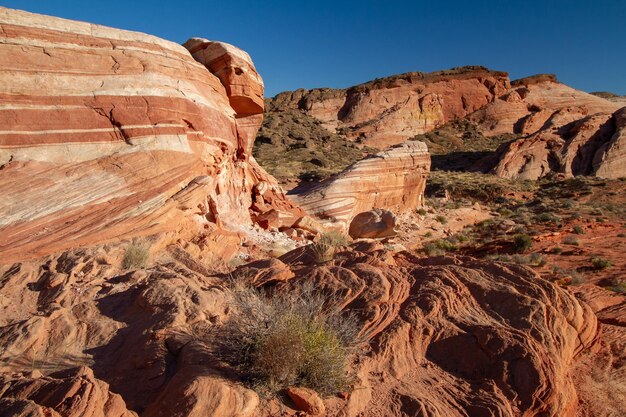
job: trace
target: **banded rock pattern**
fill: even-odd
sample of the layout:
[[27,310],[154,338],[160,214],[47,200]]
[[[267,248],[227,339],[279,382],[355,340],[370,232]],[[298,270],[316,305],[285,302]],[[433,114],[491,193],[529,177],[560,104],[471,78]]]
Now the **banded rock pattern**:
[[[258,97],[263,88],[260,77],[242,77],[255,88],[238,90],[224,84],[203,65],[195,61],[184,47],[149,35],[0,8],[0,195],[0,250],[3,262],[48,254],[67,248],[120,238],[174,231],[177,238],[188,238],[224,226],[251,223],[249,210],[256,200],[256,208],[277,209],[289,223],[303,214],[286,198],[274,180],[249,157],[250,140],[259,127],[262,110]],[[233,108],[232,103],[245,101],[243,95],[248,94],[255,106]],[[248,58],[242,51],[235,53],[238,59]],[[255,67],[248,60],[247,67],[251,74]],[[260,183],[264,195],[254,191]],[[227,91],[237,95],[231,101]],[[225,54],[237,49],[229,46]]]
[[[353,249],[341,253],[334,261],[316,265],[302,253],[310,248],[301,248],[282,258],[295,275],[291,279],[278,281],[285,275],[283,269],[275,266],[277,279],[269,282],[274,291],[296,291],[299,284],[311,285],[323,292],[339,307],[358,315],[362,337],[370,343],[370,348],[356,366],[357,379],[347,401],[326,400],[327,416],[429,416],[440,417],[473,416],[522,416],[575,417],[578,409],[577,386],[573,384],[571,369],[597,351],[600,326],[590,307],[565,290],[541,278],[528,268],[517,265],[482,261],[467,257],[441,257],[417,258],[407,253],[391,254],[379,246],[363,253]],[[249,276],[244,268],[242,276]]]
[[483,67],[463,67],[450,70],[431,73],[413,72],[372,81],[343,90],[326,89],[298,90],[279,94],[267,103],[267,111],[284,111],[288,109],[298,109],[320,120],[327,129],[341,133],[351,140],[358,140],[367,145],[381,149],[404,141],[418,134],[427,132],[452,120],[464,117],[492,102],[509,88],[508,73],[491,71]]
[[393,210],[401,210],[417,208],[423,204],[423,195],[430,166],[430,156],[424,143],[416,141],[409,141],[386,150],[357,162],[335,176],[330,178],[308,191],[292,196],[309,213],[337,222],[347,226],[353,217],[372,208],[385,208]]

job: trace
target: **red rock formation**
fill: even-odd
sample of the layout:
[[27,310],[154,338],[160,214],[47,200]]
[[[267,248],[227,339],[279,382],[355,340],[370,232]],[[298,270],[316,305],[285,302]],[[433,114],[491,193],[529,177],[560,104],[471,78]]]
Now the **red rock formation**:
[[545,74],[525,78],[512,82],[511,89],[490,104],[470,115],[468,119],[478,124],[482,132],[487,136],[508,133],[516,133],[527,135],[537,133],[559,111],[562,125],[596,113],[612,113],[621,107],[619,104],[572,88],[558,82],[555,76]]
[[268,111],[278,111],[290,108],[297,108],[322,121],[323,125],[332,131],[336,129],[352,140],[358,140],[370,146],[381,148],[402,142],[418,134],[427,132],[454,119],[461,118],[483,107],[505,92],[509,87],[508,74],[501,72],[490,71],[482,67],[464,67],[456,69],[426,74],[422,73],[409,73],[372,81],[344,90],[318,89],[281,93],[268,102]]
[[[257,394],[237,383],[221,370],[206,343],[210,338],[208,332],[222,321],[228,310],[227,295],[220,279],[208,277],[213,273],[204,264],[178,247],[170,247],[168,251],[169,266],[159,265],[149,271],[118,272],[108,261],[113,254],[110,249],[103,248],[66,252],[61,257],[49,259],[44,265],[23,263],[1,269],[0,300],[21,300],[4,306],[0,319],[0,401],[22,400],[53,410],[63,416],[130,416],[125,407],[144,416],[190,417],[217,416],[252,416],[259,402]],[[49,375],[35,380],[24,376],[10,376],[14,373],[34,370]],[[77,375],[69,374],[64,370],[87,363],[93,371],[84,367]]]
[[576,386],[572,383],[571,366],[594,353],[599,335],[596,317],[588,306],[566,291],[542,279],[529,269],[515,265],[480,261],[462,257],[416,258],[407,254],[393,255],[380,249],[369,254],[341,252],[335,261],[317,266],[307,265],[301,249],[282,258],[296,276],[283,283],[270,282],[274,291],[293,291],[294,284],[311,283],[336,304],[357,314],[362,327],[361,335],[370,342],[371,349],[355,368],[358,376],[347,401],[326,401],[327,415],[366,416],[426,415],[444,417],[489,415],[575,417],[578,404]]
[[[592,309],[564,290],[540,278],[528,268],[458,257],[422,258],[385,252],[380,244],[367,253],[348,250],[322,265],[308,264],[302,248],[277,259],[251,263],[234,272],[231,279],[272,287],[274,291],[294,291],[303,283],[311,283],[339,307],[355,314],[366,345],[354,370],[357,379],[343,397],[324,400],[327,416],[428,415],[449,417],[468,415],[535,415],[574,417],[577,406],[577,386],[572,383],[571,366],[585,369],[600,332]],[[17,409],[42,409],[50,415],[66,415],[65,410],[93,410],[95,417],[107,403],[124,417],[127,409],[145,416],[267,416],[255,392],[240,385],[238,377],[213,357],[214,332],[229,317],[229,291],[223,280],[182,250],[170,248],[170,261],[147,270],[120,273],[106,263],[106,247],[96,252],[85,250],[69,252],[44,264],[26,263],[0,268],[0,300],[17,299],[0,318],[0,405]],[[86,368],[77,374],[64,370],[88,362],[96,377]],[[50,376],[12,376],[11,372],[29,372],[34,369]]]
[[374,208],[385,208],[399,211],[416,208],[423,204],[423,193],[425,188],[427,175],[430,169],[430,156],[424,142],[409,141],[357,162],[340,173],[308,191],[292,196],[305,210],[322,218],[342,223],[346,227],[354,216]]
[[231,106],[236,111],[238,136],[241,141],[240,152],[244,157],[251,155],[253,143],[262,121],[262,115],[264,107],[263,82],[256,70],[249,55],[245,52],[229,44],[197,38],[191,38],[184,45],[196,60],[206,66],[213,74],[217,76],[225,87]]
[[[181,46],[152,36],[0,8],[1,37],[0,54],[0,187],[0,247],[3,262],[48,254],[64,249],[120,238],[174,231],[176,238],[188,239],[223,226],[250,224],[249,208],[256,214],[275,208],[288,226],[303,214],[289,202],[274,181],[249,157],[249,149],[262,115],[262,83],[245,53],[231,46],[216,43],[221,55],[211,68],[218,76],[213,75]],[[245,76],[239,77],[237,68],[243,68]],[[265,192],[257,193],[260,183]],[[246,81],[237,85],[237,77]]]
[[35,416],[91,417],[136,417],[137,413],[127,410],[124,402],[120,396],[109,392],[107,384],[95,378],[93,373],[89,368],[82,367],[58,372],[45,377],[26,378],[21,376],[6,376],[0,375],[0,415],[4,416],[25,417]]
[[626,147],[625,143],[626,133],[626,107],[614,113],[598,113],[587,116],[577,112],[573,117],[570,109],[564,109],[554,112],[537,133],[510,143],[500,150],[499,161],[493,171],[496,175],[509,178],[536,179],[552,173],[561,173],[567,176],[584,175],[595,175],[606,178],[618,178],[626,176]]

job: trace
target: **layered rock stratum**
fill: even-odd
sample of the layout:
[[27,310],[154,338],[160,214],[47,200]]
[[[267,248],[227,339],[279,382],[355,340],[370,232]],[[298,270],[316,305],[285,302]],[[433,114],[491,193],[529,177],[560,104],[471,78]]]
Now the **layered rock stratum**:
[[[251,224],[251,215],[275,209],[288,226],[304,214],[284,196],[274,180],[248,156],[261,121],[263,84],[247,54],[230,45],[195,39],[187,44],[202,62],[197,62],[184,47],[152,36],[1,8],[0,83],[0,189],[0,251],[5,262],[26,257],[36,257],[69,248],[111,240],[160,233],[170,233],[177,239],[184,237],[190,240],[211,230]],[[224,249],[224,244],[214,244],[212,250]]]
[[322,218],[348,226],[350,221],[357,215],[375,208],[388,208],[397,211],[403,211],[417,208],[423,205],[426,180],[430,167],[430,157],[425,143],[414,141],[395,146],[359,161],[329,179],[302,193],[292,194],[293,198],[308,212]]
[[464,117],[488,104],[507,91],[509,84],[508,73],[492,71],[482,67],[462,67],[449,70],[430,73],[413,72],[375,80],[346,89],[324,89],[302,90],[280,93],[267,103],[268,112],[297,109],[321,121],[323,126],[332,131],[337,130],[350,140],[359,142],[381,149],[391,145],[398,144],[415,135],[429,131],[450,121]]
[[[93,417],[237,417],[293,415],[300,413],[279,400],[262,399],[237,372],[215,354],[222,325],[234,314],[232,300],[237,285],[290,293],[309,285],[326,295],[332,306],[354,316],[362,344],[358,357],[349,365],[354,378],[346,391],[322,400],[314,393],[296,389],[309,411],[334,416],[510,416],[531,417],[618,416],[624,377],[619,364],[624,344],[622,300],[587,291],[576,296],[521,266],[457,256],[424,257],[406,252],[393,252],[383,243],[363,242],[338,250],[335,259],[320,263],[312,261],[312,246],[301,247],[276,258],[258,260],[224,271],[206,253],[219,257],[239,243],[243,228],[257,221],[278,227],[308,223],[303,210],[287,199],[274,180],[249,156],[263,108],[261,80],[247,54],[231,45],[195,38],[183,47],[151,36],[0,8],[0,193],[0,416]],[[311,211],[344,223],[370,208],[412,209],[421,205],[430,159],[424,143],[411,141],[358,162],[300,199]],[[455,116],[492,102],[509,81],[480,69],[470,69],[479,76],[466,78],[456,72],[428,78],[442,91],[413,95],[420,107],[418,127],[438,124],[439,111]],[[133,238],[145,236],[153,243],[152,260],[146,265],[122,265]],[[385,122],[408,120],[409,110],[400,106],[389,115],[383,110],[378,122],[356,128],[384,132]],[[381,82],[391,88],[420,89],[426,76],[417,74]],[[375,112],[363,108],[356,89],[350,115],[367,118],[378,113],[382,95],[372,94]],[[457,95],[447,75],[477,94]],[[585,380],[600,365],[611,381]],[[329,119],[335,102],[330,92],[328,103],[316,107]],[[437,100],[449,94],[459,101],[448,105]],[[612,386],[616,391],[604,398],[597,393]]]

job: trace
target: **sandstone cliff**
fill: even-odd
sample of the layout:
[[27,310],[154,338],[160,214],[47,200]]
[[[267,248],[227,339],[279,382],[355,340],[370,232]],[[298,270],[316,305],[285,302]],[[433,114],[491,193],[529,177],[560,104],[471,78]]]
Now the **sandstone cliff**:
[[175,239],[197,236],[211,230],[251,224],[250,208],[255,214],[275,208],[288,226],[303,214],[285,198],[273,179],[250,158],[250,150],[262,117],[263,105],[263,84],[247,54],[230,45],[195,39],[187,44],[200,62],[195,61],[184,47],[152,36],[0,8],[0,59],[0,195],[0,250],[4,262],[49,254],[63,249],[115,239],[172,231]]
[[290,109],[298,109],[322,122],[322,125],[331,131],[338,131],[350,140],[359,142],[379,149],[402,142],[411,137],[431,130],[450,121],[463,117],[483,107],[504,93],[509,87],[508,75],[503,72],[491,71],[483,67],[464,67],[431,73],[414,72],[376,80],[342,90],[326,89],[298,90],[279,94],[267,103],[268,112],[284,111]]
[[430,156],[424,142],[410,141],[386,150],[357,162],[335,176],[302,193],[292,194],[293,198],[307,211],[320,217],[347,226],[354,216],[374,208],[389,208],[399,211],[418,208],[423,205],[423,197],[427,175],[430,170]]
[[508,133],[516,133],[525,137],[503,146],[498,152],[499,161],[493,171],[497,175],[510,178],[536,179],[552,173],[560,173],[568,176],[583,175],[596,175],[608,178],[618,178],[626,175],[626,171],[620,162],[624,160],[623,142],[624,116],[619,103],[573,89],[558,82],[554,76],[544,75],[531,77],[513,82],[511,90],[500,98],[467,118],[478,124],[479,129],[487,136]]

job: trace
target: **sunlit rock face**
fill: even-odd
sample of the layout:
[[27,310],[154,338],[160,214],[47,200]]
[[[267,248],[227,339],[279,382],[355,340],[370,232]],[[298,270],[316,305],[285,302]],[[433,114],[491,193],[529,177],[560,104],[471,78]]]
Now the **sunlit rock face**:
[[422,206],[427,175],[430,170],[430,155],[425,143],[416,141],[408,141],[357,162],[340,173],[308,191],[293,197],[305,210],[322,218],[331,220],[347,227],[355,215],[375,208],[386,208],[398,211],[413,209]]
[[372,81],[343,90],[323,89],[303,90],[281,93],[268,102],[268,111],[279,111],[287,109],[299,109],[320,120],[325,127],[332,131],[336,129],[348,138],[381,149],[387,146],[400,143],[418,134],[427,132],[452,120],[464,117],[492,102],[509,88],[508,73],[492,71],[482,67],[462,67],[450,70],[431,73],[408,73]]
[[[246,53],[230,45],[222,47],[221,60],[226,67],[208,67],[194,59],[183,46],[148,35],[7,9],[0,8],[0,192],[0,250],[3,262],[48,254],[67,248],[115,239],[172,231],[180,238],[197,235],[213,228],[250,223],[250,210],[254,200],[264,200],[255,207],[275,208],[289,221],[301,213],[284,196],[273,179],[250,158],[251,143],[261,122],[263,85]],[[245,67],[246,85],[236,85],[227,69],[231,63]],[[266,192],[263,196],[256,195],[254,190],[260,183]]]
[[595,175],[607,178],[618,178],[626,175],[624,146],[625,110],[620,108],[621,104],[579,91],[558,82],[554,76],[540,75],[516,81],[507,93],[491,104],[469,116],[486,135],[513,133],[524,135],[521,139],[505,145],[499,150],[498,163],[493,171],[496,175],[509,178],[537,179],[553,173],[563,174],[567,176],[584,175]]

